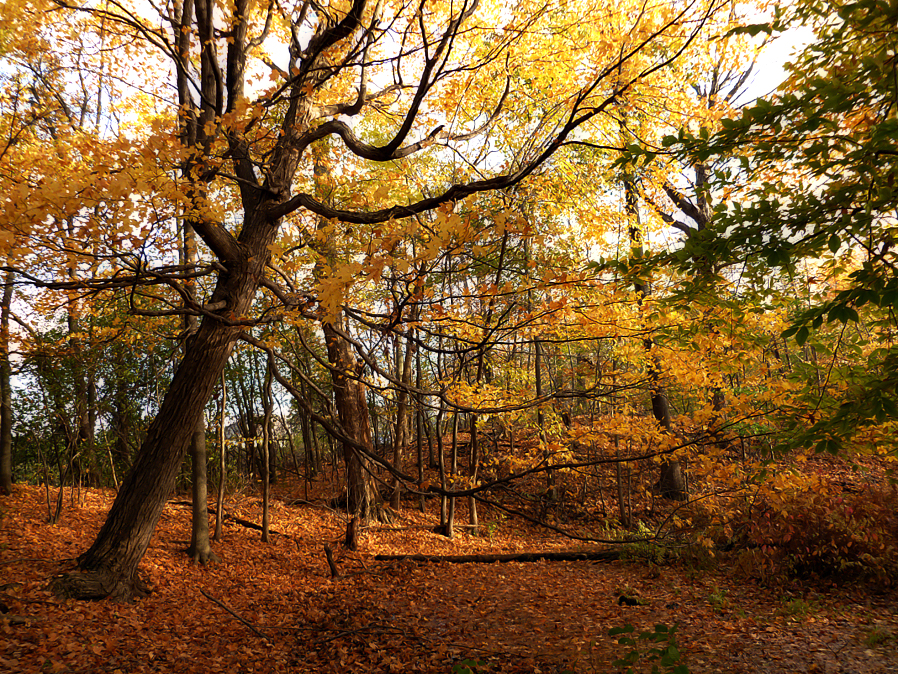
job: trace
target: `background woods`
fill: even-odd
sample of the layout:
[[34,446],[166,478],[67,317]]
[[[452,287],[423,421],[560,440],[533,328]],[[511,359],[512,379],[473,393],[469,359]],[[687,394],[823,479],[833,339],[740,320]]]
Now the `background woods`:
[[[187,0],[129,3],[41,1],[4,4],[0,35],[0,484],[5,518],[38,518],[57,526],[82,516],[96,522],[67,567],[45,571],[57,597],[133,599],[151,590],[154,548],[180,505],[191,505],[189,558],[228,566],[236,530],[273,546],[325,544],[334,584],[364,554],[557,552],[636,557],[703,567],[724,554],[741,576],[769,583],[850,576],[890,583],[896,573],[894,304],[895,7],[884,2],[741,4],[702,0],[688,3],[308,2]],[[778,88],[759,58],[800,28],[810,36]],[[307,529],[286,513],[289,506],[308,515]],[[335,552],[336,527],[347,549]]]

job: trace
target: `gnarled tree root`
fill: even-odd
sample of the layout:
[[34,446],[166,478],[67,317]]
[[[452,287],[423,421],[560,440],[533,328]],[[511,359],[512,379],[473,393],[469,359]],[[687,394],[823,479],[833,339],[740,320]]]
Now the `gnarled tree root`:
[[95,570],[91,571],[76,570],[56,576],[50,581],[50,589],[58,597],[80,600],[94,600],[111,599],[117,601],[127,601],[148,595],[152,590],[136,575],[129,580],[117,578],[108,571]]
[[220,559],[211,548],[207,548],[204,550],[199,549],[195,550],[188,549],[187,554],[190,560],[201,565],[215,564],[220,563]]

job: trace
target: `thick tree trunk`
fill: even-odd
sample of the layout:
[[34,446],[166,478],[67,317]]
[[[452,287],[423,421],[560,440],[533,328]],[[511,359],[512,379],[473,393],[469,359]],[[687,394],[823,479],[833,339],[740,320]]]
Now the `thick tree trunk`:
[[53,583],[56,593],[75,598],[94,599],[109,597],[122,599],[146,592],[146,586],[138,579],[137,568],[146,551],[165,503],[172,493],[182,460],[199,422],[205,405],[230,354],[236,335],[235,331],[215,321],[205,320],[190,343],[157,415],[150,427],[145,440],[93,545],[78,560],[79,571],[59,577]]
[[[332,373],[335,401],[340,423],[347,436],[371,452],[372,448],[370,421],[364,384],[345,374],[360,375],[360,368],[353,356],[350,345],[334,329],[333,324],[324,322],[323,326],[330,364],[333,366]],[[348,442],[343,442],[343,451],[347,496],[347,510],[355,516],[365,519],[375,515],[376,503],[375,491],[371,484],[367,458]]]
[[[112,597],[122,599],[145,592],[146,587],[138,578],[138,566],[149,544],[162,509],[173,490],[183,458],[205,407],[229,358],[241,327],[206,316],[195,334],[188,341],[184,357],[177,369],[156,417],[148,429],[146,437],[94,543],[78,560],[78,570],[54,579],[53,586],[56,593],[74,598],[93,599]],[[250,307],[269,259],[268,248],[277,231],[276,223],[265,220],[260,206],[257,220],[252,219],[245,224],[243,231],[252,233],[249,241],[239,243],[238,257],[220,277],[210,303],[216,306],[225,306],[225,317],[243,316]]]

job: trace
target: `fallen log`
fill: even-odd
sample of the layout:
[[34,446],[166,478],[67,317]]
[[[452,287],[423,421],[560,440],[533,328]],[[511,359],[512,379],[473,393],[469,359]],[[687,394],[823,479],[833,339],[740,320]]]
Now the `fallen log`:
[[393,554],[383,554],[374,556],[376,561],[401,561],[447,563],[477,563],[555,561],[612,561],[621,558],[618,550],[600,550],[598,551],[559,551],[512,553],[486,553],[462,555]]

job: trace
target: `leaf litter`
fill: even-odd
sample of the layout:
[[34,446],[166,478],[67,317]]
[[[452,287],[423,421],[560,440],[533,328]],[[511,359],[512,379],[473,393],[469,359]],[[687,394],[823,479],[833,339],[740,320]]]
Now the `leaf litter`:
[[[452,554],[571,549],[569,540],[511,519],[479,536],[462,529],[452,541],[434,532],[438,502],[428,501],[426,515],[406,508],[392,525],[368,527],[356,553],[341,549],[346,516],[329,508],[307,504],[292,506],[301,488],[282,483],[272,508],[273,543],[262,544],[258,532],[233,520],[259,521],[260,499],[254,494],[231,495],[222,541],[212,545],[223,562],[205,567],[188,562],[186,551],[190,529],[190,508],[175,500],[167,504],[141,569],[153,589],[151,596],[132,603],[61,601],[48,592],[48,579],[73,567],[77,556],[91,544],[115,495],[111,490],[82,489],[75,505],[67,500],[60,523],[47,525],[44,493],[37,487],[19,486],[0,502],[0,672],[99,672],[113,674],[152,672],[450,672],[457,663],[479,661],[486,672],[609,672],[623,648],[607,635],[610,628],[630,624],[643,631],[657,624],[678,625],[678,645],[692,673],[898,672],[898,604],[894,588],[847,584],[822,591],[797,585],[764,587],[728,572],[726,560],[713,570],[622,561],[467,564],[416,563],[406,560],[374,561],[374,554]],[[322,550],[326,544],[334,548],[341,575],[332,579]],[[634,607],[618,601],[623,587],[640,596]]]

